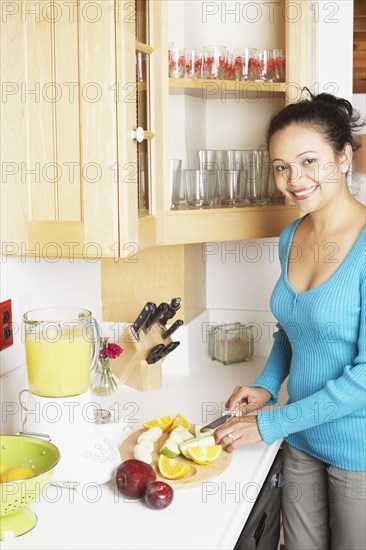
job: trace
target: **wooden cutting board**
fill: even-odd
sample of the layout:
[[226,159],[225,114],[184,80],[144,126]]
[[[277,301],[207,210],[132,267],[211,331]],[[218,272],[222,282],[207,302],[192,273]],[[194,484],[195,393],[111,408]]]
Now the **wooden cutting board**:
[[[169,480],[161,476],[158,467],[159,451],[162,446],[169,436],[169,432],[165,432],[154,445],[154,450],[152,456],[153,460],[151,464],[155,470],[157,475],[157,479],[165,481],[175,489],[186,489],[199,486],[204,482],[215,479],[228,467],[232,459],[232,454],[222,450],[218,459],[211,464],[205,465],[199,465],[181,455],[174,459],[190,465],[190,470],[188,474],[181,479],[173,480]],[[129,459],[134,458],[133,451],[134,447],[137,443],[138,436],[146,430],[142,429],[135,432],[126,438],[119,449],[122,461]],[[194,427],[193,425],[190,431],[193,433]]]

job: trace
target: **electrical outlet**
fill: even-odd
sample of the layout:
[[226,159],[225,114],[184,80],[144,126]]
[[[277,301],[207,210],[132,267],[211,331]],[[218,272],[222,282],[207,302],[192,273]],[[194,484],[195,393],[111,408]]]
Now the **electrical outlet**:
[[13,336],[12,313],[12,303],[10,299],[0,303],[0,351],[4,349],[13,345]]

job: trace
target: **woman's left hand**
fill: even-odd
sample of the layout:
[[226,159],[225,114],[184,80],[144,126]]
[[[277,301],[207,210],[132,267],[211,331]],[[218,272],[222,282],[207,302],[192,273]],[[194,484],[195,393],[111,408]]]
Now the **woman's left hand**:
[[228,421],[221,427],[216,430],[214,434],[216,445],[221,444],[225,450],[231,452],[235,449],[241,446],[260,442],[262,439],[258,426],[256,415],[251,415],[247,416],[234,417],[229,421]]

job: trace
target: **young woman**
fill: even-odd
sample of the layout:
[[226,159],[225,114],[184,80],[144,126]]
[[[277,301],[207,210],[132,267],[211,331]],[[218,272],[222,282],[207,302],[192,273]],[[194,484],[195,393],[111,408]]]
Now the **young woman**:
[[[346,178],[356,145],[352,132],[360,125],[349,101],[326,94],[315,96],[309,93],[310,99],[289,105],[271,119],[268,132],[268,145],[277,187],[306,214],[288,226],[280,236],[279,250],[282,272],[271,297],[271,308],[278,322],[272,350],[263,371],[250,387],[236,387],[225,405],[232,411],[240,405],[242,415],[229,421],[216,431],[216,441],[230,451],[243,445],[263,441],[269,444],[280,438],[284,439],[284,464],[283,513],[286,550],[361,550],[366,548],[365,522],[366,412],[366,208],[353,198],[347,187]],[[279,389],[286,378],[289,400],[285,407],[271,407],[269,411],[259,410],[257,416],[244,416],[248,411],[276,403]]]

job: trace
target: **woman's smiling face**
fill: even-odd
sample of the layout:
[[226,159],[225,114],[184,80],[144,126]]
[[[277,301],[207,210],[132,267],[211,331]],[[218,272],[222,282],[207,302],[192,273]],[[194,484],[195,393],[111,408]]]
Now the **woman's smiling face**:
[[331,145],[319,131],[312,127],[293,124],[275,133],[270,140],[269,150],[274,172],[276,185],[281,192],[304,211],[309,212],[317,210],[326,204],[339,194],[340,190],[345,187],[345,174],[348,169],[352,155],[351,146],[347,143],[343,152],[337,155]]

